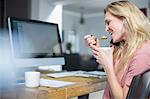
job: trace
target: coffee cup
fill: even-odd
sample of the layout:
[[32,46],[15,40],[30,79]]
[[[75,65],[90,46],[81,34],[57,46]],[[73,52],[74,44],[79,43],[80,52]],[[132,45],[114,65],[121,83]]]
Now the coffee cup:
[[112,48],[110,47],[101,47],[100,49],[107,53],[108,52],[112,51]]
[[107,55],[113,65],[113,49],[110,47],[101,47],[100,49]]
[[38,87],[40,82],[40,72],[32,71],[27,71],[29,72],[25,72],[25,83],[26,87]]

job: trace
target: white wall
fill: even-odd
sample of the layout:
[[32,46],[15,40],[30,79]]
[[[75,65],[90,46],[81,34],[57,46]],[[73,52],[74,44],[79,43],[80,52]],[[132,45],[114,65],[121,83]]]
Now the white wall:
[[129,0],[132,2],[137,6],[140,8],[147,8],[148,17],[150,17],[150,0]]
[[[64,37],[64,48],[67,41],[68,42],[69,37],[68,39],[69,35],[69,34],[73,33],[77,36],[75,37],[79,36],[78,30],[80,29],[78,29],[79,23],[78,24],[79,19],[79,15],[76,13],[64,12],[63,15],[63,25],[62,23],[64,34],[63,33]],[[75,46],[78,48],[74,48],[77,50],[74,52],[79,52],[78,42],[76,39],[77,43],[76,45],[73,45],[73,47]]]
[[48,0],[38,0],[40,1],[39,4],[39,20],[46,21],[47,21],[47,20],[51,13],[54,7],[55,6],[50,6],[50,4],[46,1]]
[[39,19],[39,7],[40,9],[39,4],[39,0],[31,0],[31,19],[39,20],[37,19]]

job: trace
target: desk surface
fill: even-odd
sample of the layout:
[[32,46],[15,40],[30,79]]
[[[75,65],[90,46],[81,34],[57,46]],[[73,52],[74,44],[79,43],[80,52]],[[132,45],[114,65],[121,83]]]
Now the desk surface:
[[106,79],[107,78],[100,78],[102,79],[92,77],[86,78],[88,77],[68,77],[56,78],[44,77],[42,78],[51,79],[60,80],[64,81],[77,82],[77,84],[72,85],[59,88],[40,87],[36,88],[28,88],[23,85],[21,85],[17,86],[17,99],[66,99],[79,96],[87,94],[93,92],[98,91],[103,89]]

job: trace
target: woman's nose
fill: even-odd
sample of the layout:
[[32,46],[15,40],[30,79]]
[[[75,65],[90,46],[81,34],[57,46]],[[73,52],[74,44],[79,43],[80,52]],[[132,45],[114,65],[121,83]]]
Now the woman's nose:
[[105,26],[105,31],[108,32],[109,30],[108,26]]

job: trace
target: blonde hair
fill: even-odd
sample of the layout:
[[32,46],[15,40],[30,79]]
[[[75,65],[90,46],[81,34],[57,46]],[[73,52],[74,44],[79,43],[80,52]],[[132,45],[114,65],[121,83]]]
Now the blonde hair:
[[150,24],[149,20],[135,5],[128,1],[118,1],[110,4],[105,8],[104,13],[108,12],[117,17],[121,19],[124,23],[124,25],[128,32],[127,36],[127,40],[122,44],[121,43],[119,49],[122,49],[122,53],[120,54],[119,55],[119,50],[114,52],[114,62],[116,58],[117,57],[121,57],[121,59],[117,67],[117,72],[123,69],[129,62],[137,48],[139,48],[145,42],[149,40],[150,40]]

